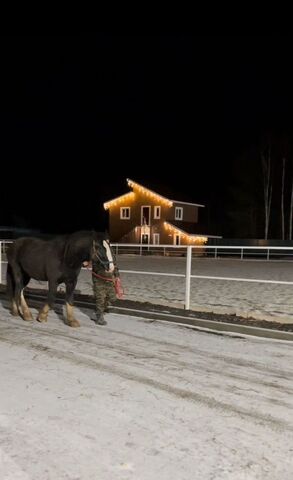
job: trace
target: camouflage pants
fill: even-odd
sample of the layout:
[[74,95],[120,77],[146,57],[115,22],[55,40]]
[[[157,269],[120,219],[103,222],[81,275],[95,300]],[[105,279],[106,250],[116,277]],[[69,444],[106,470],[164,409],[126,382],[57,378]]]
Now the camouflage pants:
[[96,313],[101,313],[105,312],[108,306],[112,303],[116,301],[116,295],[113,281],[107,281],[94,277],[93,278],[93,292],[95,301],[96,309]]

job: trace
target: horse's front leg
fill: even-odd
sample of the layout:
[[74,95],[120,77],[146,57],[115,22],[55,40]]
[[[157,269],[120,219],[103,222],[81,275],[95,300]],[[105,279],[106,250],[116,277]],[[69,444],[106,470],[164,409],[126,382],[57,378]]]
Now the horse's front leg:
[[54,306],[56,295],[57,289],[57,285],[58,285],[56,281],[49,281],[49,289],[48,294],[47,301],[43,307],[41,309],[38,314],[37,319],[40,322],[47,322],[47,321],[49,310],[53,308]]
[[66,282],[66,295],[65,300],[66,304],[67,320],[68,325],[72,327],[79,327],[80,323],[75,319],[73,309],[74,291],[77,283],[77,279],[74,281]]

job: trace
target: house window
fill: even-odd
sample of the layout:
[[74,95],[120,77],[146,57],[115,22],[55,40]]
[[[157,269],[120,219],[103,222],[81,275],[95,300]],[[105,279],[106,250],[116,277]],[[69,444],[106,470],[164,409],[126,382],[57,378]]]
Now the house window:
[[161,217],[161,206],[154,206],[154,219],[160,219]]
[[130,207],[120,207],[120,219],[130,219]]
[[175,207],[175,220],[183,220],[183,208],[181,207]]

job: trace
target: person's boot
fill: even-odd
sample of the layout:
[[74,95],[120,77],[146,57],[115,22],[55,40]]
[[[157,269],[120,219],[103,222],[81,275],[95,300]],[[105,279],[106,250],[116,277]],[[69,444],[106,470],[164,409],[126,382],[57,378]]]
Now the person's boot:
[[102,312],[100,313],[96,312],[92,317],[92,320],[98,325],[106,325],[107,323]]

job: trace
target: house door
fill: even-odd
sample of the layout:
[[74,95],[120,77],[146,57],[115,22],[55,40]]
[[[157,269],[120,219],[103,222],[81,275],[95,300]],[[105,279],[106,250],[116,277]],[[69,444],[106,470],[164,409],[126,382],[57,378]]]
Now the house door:
[[158,233],[154,233],[153,236],[153,244],[158,245],[160,244],[160,234]]
[[149,244],[149,234],[147,233],[142,233],[141,236],[141,243],[144,244]]
[[150,227],[145,224],[141,226],[141,243],[144,244],[149,244],[150,242]]
[[173,237],[173,244],[176,245],[180,245],[180,235],[178,234],[174,234]]
[[141,206],[141,225],[150,225],[151,211],[151,207],[149,206]]

